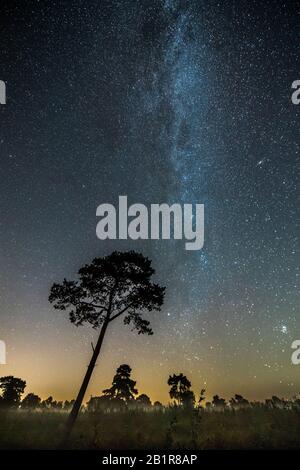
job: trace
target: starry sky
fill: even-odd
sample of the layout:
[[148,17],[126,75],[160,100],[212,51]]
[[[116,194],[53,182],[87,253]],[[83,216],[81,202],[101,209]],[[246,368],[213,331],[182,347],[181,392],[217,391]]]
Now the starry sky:
[[[138,336],[118,320],[111,324],[86,397],[98,394],[110,385],[116,367],[123,362],[130,364],[139,391],[150,395],[153,400],[168,401],[167,375],[182,372],[187,375],[196,394],[205,387],[209,398],[216,393],[227,398],[238,392],[251,399],[262,399],[272,395],[292,396],[300,392],[300,368],[291,364],[291,342],[300,337],[297,273],[297,216],[296,165],[299,158],[299,106],[291,104],[291,83],[299,78],[299,12],[294,1],[136,0],[1,2],[0,57],[0,79],[7,83],[7,104],[0,106],[1,217],[0,222],[0,337],[7,345],[7,365],[0,365],[1,376],[13,374],[27,380],[27,391],[62,399],[74,398],[83,377],[97,333],[88,326],[75,328],[63,312],[55,311],[47,300],[52,283],[74,278],[81,265],[115,250],[136,250],[152,258],[157,281],[168,288],[163,310],[150,315],[154,336]],[[95,234],[97,205],[108,202],[117,205],[119,195],[128,195],[128,203],[194,203],[205,204],[205,244],[201,251],[186,251],[182,240],[99,241]]]

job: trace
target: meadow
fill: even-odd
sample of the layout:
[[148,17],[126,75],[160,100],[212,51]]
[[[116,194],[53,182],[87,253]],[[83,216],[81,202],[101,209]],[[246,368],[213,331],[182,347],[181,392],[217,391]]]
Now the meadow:
[[[116,412],[89,412],[81,413],[74,429],[68,445],[69,449],[259,449],[300,449],[300,411],[298,407],[291,409],[269,408],[265,406],[256,406],[241,409],[215,410],[196,409],[190,410],[173,407],[158,409],[142,409],[132,410],[128,409]],[[67,415],[65,411],[19,410],[0,410],[0,449],[55,449],[59,444]]]

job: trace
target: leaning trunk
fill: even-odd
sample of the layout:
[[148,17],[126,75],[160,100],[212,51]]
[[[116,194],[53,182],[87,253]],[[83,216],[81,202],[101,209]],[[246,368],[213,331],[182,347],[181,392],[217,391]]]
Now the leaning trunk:
[[62,441],[59,448],[64,448],[67,443],[69,437],[74,425],[81,407],[87,388],[99,355],[105,334],[108,325],[108,321],[105,321],[102,326],[98,340],[96,345],[86,373],[78,394],[68,418],[66,424]]

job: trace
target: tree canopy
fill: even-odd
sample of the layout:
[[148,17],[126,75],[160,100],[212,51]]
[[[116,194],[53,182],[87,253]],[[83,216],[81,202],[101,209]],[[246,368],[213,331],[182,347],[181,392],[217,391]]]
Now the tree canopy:
[[0,378],[0,389],[2,390],[1,401],[1,405],[11,407],[18,406],[20,403],[21,396],[24,392],[26,385],[26,381],[16,377],[12,376],[5,376]]
[[151,282],[151,277],[154,273],[150,260],[141,254],[131,251],[122,253],[116,251],[104,258],[95,258],[92,263],[81,268],[78,272],[80,280],[74,281],[64,280],[62,284],[54,283],[50,291],[49,300],[57,310],[69,310],[70,320],[77,326],[81,325],[86,322],[97,328],[105,321],[112,321],[124,313],[123,324],[129,324],[141,334],[153,334],[149,321],[142,318],[142,311],[160,310],[163,303],[165,288]]
[[182,373],[178,374],[179,375],[174,374],[170,377],[169,375],[168,384],[171,387],[169,393],[171,398],[173,398],[178,405],[194,406],[195,398],[193,391],[190,390],[191,386],[191,383],[186,376]]
[[113,379],[112,386],[108,389],[103,390],[104,395],[109,398],[114,399],[120,399],[126,402],[134,399],[134,396],[138,394],[138,390],[135,387],[137,382],[130,378],[131,374],[131,370],[132,370],[130,366],[126,364],[123,364],[119,366]]

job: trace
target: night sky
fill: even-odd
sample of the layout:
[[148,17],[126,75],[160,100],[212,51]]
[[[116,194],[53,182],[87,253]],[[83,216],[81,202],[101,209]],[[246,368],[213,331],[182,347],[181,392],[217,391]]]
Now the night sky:
[[[299,155],[299,106],[291,104],[292,82],[299,79],[299,12],[297,2],[271,1],[158,0],[54,1],[1,2],[0,57],[0,79],[7,83],[7,104],[0,106],[1,217],[0,222],[0,338],[7,344],[7,365],[0,365],[0,375],[14,375],[27,379],[27,391],[61,399],[74,398],[83,377],[97,333],[90,326],[76,328],[65,313],[54,310],[47,300],[52,283],[74,278],[81,265],[115,250],[136,250],[152,258],[157,281],[168,288],[162,311],[147,315],[153,326],[154,336],[139,336],[118,320],[111,324],[87,396],[99,394],[110,385],[116,367],[123,362],[130,364],[139,391],[149,394],[153,400],[168,401],[167,375],[182,372],[190,378],[194,392],[206,387],[208,397],[217,393],[228,398],[237,392],[255,400],[274,395],[291,397],[300,391],[300,366],[291,365],[291,342],[300,337],[297,273],[297,211],[296,166]],[[101,241],[96,237],[96,207],[103,202],[118,205],[118,195],[128,195],[128,203],[194,203],[205,204],[205,244],[201,251],[185,251],[184,241],[123,240]]]

